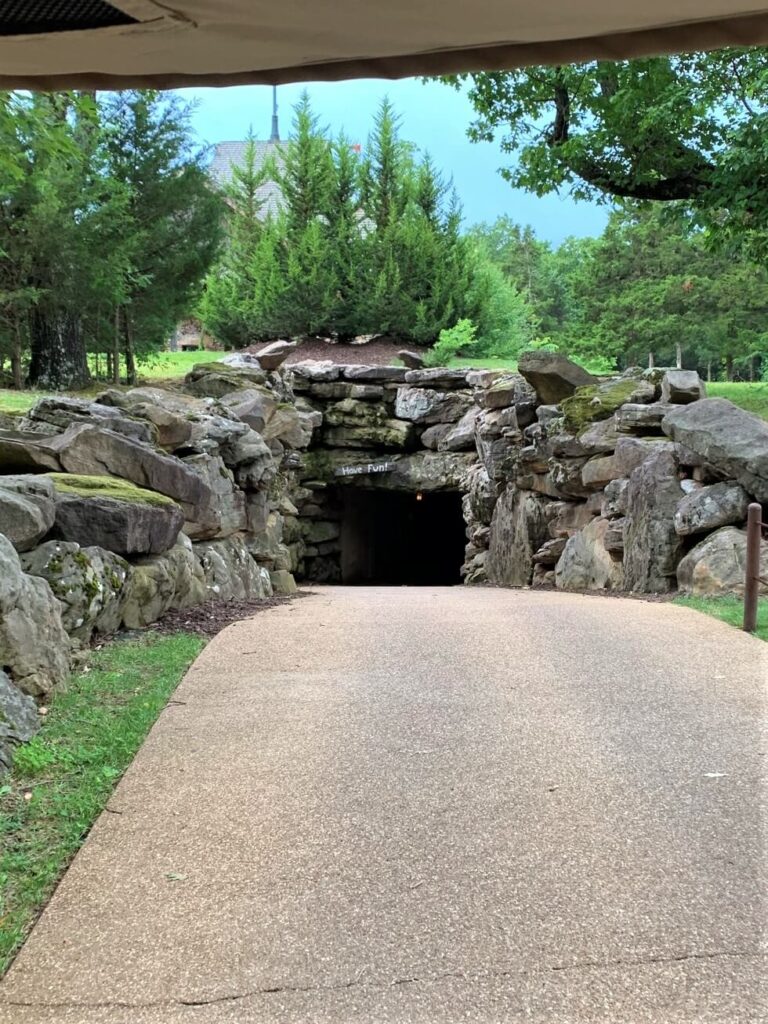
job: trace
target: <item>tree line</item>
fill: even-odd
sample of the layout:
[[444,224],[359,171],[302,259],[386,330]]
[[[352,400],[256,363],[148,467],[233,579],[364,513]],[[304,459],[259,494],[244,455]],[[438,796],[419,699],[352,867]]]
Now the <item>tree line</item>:
[[492,224],[476,226],[470,233],[530,305],[530,316],[537,330],[534,345],[559,349],[605,372],[633,365],[679,365],[696,369],[708,379],[757,379],[768,370],[768,276],[764,267],[737,253],[713,247],[706,232],[692,227],[684,211],[628,201],[612,212],[604,232],[599,238],[571,238],[555,248],[536,238],[535,233],[504,216]]
[[206,150],[195,145],[190,120],[192,109],[173,95],[146,90],[115,94],[68,93],[32,95],[14,92],[0,95],[0,358],[10,364],[13,383],[48,389],[71,389],[86,386],[94,361],[104,374],[118,383],[122,361],[128,383],[136,382],[136,359],[162,346],[177,322],[197,301],[202,280],[223,240],[223,201],[209,185]]
[[[388,334],[405,344],[434,348],[442,359],[459,350],[469,355],[514,357],[528,345],[558,348],[606,370],[646,362],[695,366],[705,375],[752,379],[768,371],[766,336],[768,207],[764,203],[767,51],[760,49],[468,76],[464,81],[477,113],[472,138],[500,137],[514,160],[504,173],[511,183],[540,194],[558,189],[612,204],[604,234],[551,246],[508,217],[467,230],[455,190],[427,156],[401,137],[397,115],[387,100],[381,104],[364,149],[320,126],[306,95],[297,106],[290,138],[263,164],[253,139],[223,189],[211,182],[208,151],[195,141],[190,108],[173,95],[142,90],[115,94],[0,94],[0,372],[8,367],[14,384],[68,390],[86,385],[92,372],[112,380],[136,381],[137,362],[164,347],[178,322],[194,313],[225,347],[242,347],[279,336]],[[264,208],[263,184],[274,180],[281,198],[276,208]]]
[[[254,139],[249,140],[242,165],[234,167],[225,191],[228,205],[228,245],[207,277],[198,312],[207,329],[231,347],[240,347],[279,336],[325,335],[347,340],[365,334],[384,334],[417,346],[431,346],[444,330],[465,319],[473,322],[480,345],[487,349],[531,338],[530,306],[479,246],[462,232],[460,203],[454,190],[428,157],[400,137],[398,119],[388,99],[381,103],[363,154],[344,134],[334,137],[319,125],[306,93],[296,107],[290,139],[272,157],[261,163]],[[266,182],[276,183],[281,199],[276,210],[267,208],[263,187]]]

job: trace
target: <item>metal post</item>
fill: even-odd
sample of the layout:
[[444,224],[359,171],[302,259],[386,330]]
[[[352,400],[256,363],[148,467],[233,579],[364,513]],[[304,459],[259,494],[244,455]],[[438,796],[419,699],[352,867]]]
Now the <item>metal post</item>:
[[755,631],[757,627],[758,595],[760,579],[760,558],[762,509],[760,503],[750,503],[748,510],[745,584],[744,599],[744,611],[743,630],[750,633]]

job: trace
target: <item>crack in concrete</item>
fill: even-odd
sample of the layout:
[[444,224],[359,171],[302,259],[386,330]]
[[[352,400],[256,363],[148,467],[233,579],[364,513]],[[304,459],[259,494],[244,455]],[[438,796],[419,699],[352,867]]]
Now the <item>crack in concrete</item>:
[[[264,995],[292,993],[332,992],[358,988],[384,989],[410,985],[432,983],[450,979],[460,979],[470,981],[528,975],[536,972],[536,967],[517,969],[490,969],[486,971],[468,971],[456,970],[430,975],[396,978],[386,982],[369,982],[362,978],[363,970],[352,980],[325,985],[294,986],[287,984],[257,988],[244,992],[206,998],[190,999],[178,998],[139,1003],[119,1001],[95,1002],[61,1002],[55,1003],[9,1000],[0,1002],[0,1006],[48,1009],[149,1009],[178,1006],[195,1007],[237,1002]],[[744,950],[740,951],[716,951],[708,953],[685,953],[673,955],[657,955],[634,959],[588,960],[565,964],[548,965],[537,969],[543,972],[557,973],[613,967],[630,967],[732,958],[759,957],[766,955],[763,950]]]

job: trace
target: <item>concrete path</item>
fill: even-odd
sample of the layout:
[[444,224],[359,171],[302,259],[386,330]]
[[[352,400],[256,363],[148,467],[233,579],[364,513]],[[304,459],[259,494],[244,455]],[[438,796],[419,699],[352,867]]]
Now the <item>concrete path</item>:
[[539,1022],[543,1024],[766,1021],[764,864],[766,767],[758,734],[765,723],[768,646],[696,613],[664,604],[494,589],[328,589],[228,628],[202,654],[157,724],[68,873],[0,990],[0,1020],[5,1024],[314,1024],[322,1022]]

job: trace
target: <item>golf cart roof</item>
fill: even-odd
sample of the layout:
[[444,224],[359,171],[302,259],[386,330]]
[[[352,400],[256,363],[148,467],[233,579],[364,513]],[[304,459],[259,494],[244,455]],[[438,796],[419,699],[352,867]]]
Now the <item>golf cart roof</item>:
[[644,4],[609,0],[372,0],[187,0],[112,0],[1,0],[0,5],[0,88],[95,89],[272,83],[375,77],[389,78],[602,59],[615,59],[670,52],[768,43],[768,5],[759,7],[749,0],[645,0]]

